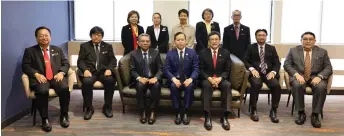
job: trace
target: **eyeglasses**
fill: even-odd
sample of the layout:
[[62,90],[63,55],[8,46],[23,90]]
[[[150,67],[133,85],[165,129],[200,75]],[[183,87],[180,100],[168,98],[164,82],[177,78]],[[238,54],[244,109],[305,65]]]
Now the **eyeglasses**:
[[97,37],[102,37],[102,34],[98,34],[100,33],[96,34],[92,34],[92,36]]
[[316,39],[310,38],[304,38],[301,40],[306,41],[314,41]]
[[38,38],[42,38],[40,39],[44,38],[48,38],[50,36],[48,35],[38,35]]

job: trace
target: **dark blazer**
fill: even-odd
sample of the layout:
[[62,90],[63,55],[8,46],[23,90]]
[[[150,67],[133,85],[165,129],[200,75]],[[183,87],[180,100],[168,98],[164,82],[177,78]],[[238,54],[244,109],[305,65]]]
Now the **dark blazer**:
[[[144,77],[144,62],[143,55],[141,49],[139,49],[132,51],[130,54],[131,58],[130,62],[130,66],[132,81],[134,83],[136,83],[136,79],[139,77]],[[159,51],[155,49],[149,49],[148,53],[149,69],[152,77],[156,77],[159,80],[161,80],[162,76],[162,63]]]
[[[39,45],[35,45],[33,46],[25,49],[25,50],[22,62],[22,69],[24,73],[28,75],[29,79],[29,83],[31,87],[37,84],[37,81],[34,75],[36,72],[45,76],[45,66],[44,57],[41,49]],[[70,67],[69,63],[64,54],[61,48],[58,47],[53,45],[49,45],[50,59],[53,75],[55,75],[60,72],[64,72],[65,73],[65,77],[67,77],[69,68]]]
[[[122,29],[121,34],[121,38],[122,44],[124,48],[124,54],[123,56],[129,53],[133,50],[134,50],[134,48],[132,32],[130,24],[123,26]],[[138,36],[143,33],[144,33],[144,30],[142,26],[138,25],[137,24],[138,32]]]
[[[316,76],[322,76],[324,80],[325,79],[328,79],[330,75],[334,74],[333,73],[333,69],[331,64],[330,59],[326,50],[317,46],[314,46],[312,50],[311,63],[311,79],[312,79]],[[288,54],[284,63],[284,68],[287,73],[292,77],[295,73],[299,73],[301,75],[305,74],[304,73],[304,54],[302,45],[300,45],[290,49]]]
[[98,71],[96,68],[96,55],[94,47],[92,41],[90,41],[83,43],[80,45],[80,49],[77,64],[79,71],[77,74],[82,77],[85,70],[89,70],[92,74],[103,74],[107,70],[111,70],[112,74],[116,74],[114,70],[117,64],[117,60],[114,55],[113,49],[111,44],[101,41],[99,49],[99,60]]
[[[197,53],[203,49],[208,47],[208,35],[205,23],[202,21],[201,21],[196,24],[196,40],[197,44],[195,49]],[[213,22],[212,24],[211,22],[211,31],[216,31],[220,33],[220,28],[218,23],[217,22]]]
[[[265,44],[264,54],[265,52],[264,60],[267,65],[267,68],[266,73],[268,73],[275,70],[276,74],[275,78],[279,78],[279,73],[281,65],[279,58],[279,57],[275,48],[275,47],[268,44]],[[259,73],[261,70],[260,66],[259,68],[260,63],[259,48],[260,48],[258,44],[256,43],[249,45],[243,60],[246,68],[248,69],[251,67],[255,68]]]
[[229,51],[226,50],[221,48],[218,49],[216,64],[216,68],[214,68],[212,55],[213,55],[210,48],[208,48],[203,50],[199,53],[200,73],[200,78],[203,80],[207,80],[208,77],[213,77],[214,73],[217,77],[222,77],[225,81],[226,79],[228,80],[230,76],[231,66],[231,60]]
[[239,38],[238,39],[236,38],[235,29],[233,24],[230,25],[224,28],[224,33],[222,38],[223,40],[223,48],[228,50],[232,54],[236,56],[240,59],[243,60],[243,58],[248,46],[249,45],[251,44],[250,29],[250,28],[242,24],[240,24]]
[[154,25],[150,26],[148,26],[146,32],[146,33],[150,35],[151,44],[151,48],[156,49],[158,45],[158,49],[160,53],[167,53],[167,52],[169,48],[169,38],[168,27],[166,26],[160,25],[160,31],[158,39],[157,40],[155,36]]
[[[199,63],[198,56],[195,51],[195,50],[185,47],[184,60],[184,73],[186,77],[186,79],[191,78],[192,78],[194,82],[198,77],[199,75]],[[166,56],[166,60],[164,68],[164,74],[170,82],[173,77],[177,77],[177,76],[179,73],[179,59],[178,50],[176,49],[172,49],[174,50],[168,52]]]

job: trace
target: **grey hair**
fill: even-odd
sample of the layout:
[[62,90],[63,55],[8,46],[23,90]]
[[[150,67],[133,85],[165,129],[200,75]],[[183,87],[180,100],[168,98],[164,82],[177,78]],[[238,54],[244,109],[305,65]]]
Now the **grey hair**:
[[232,13],[233,16],[234,12],[238,12],[236,11],[240,12],[240,15],[242,15],[242,12],[239,10],[234,10]]
[[146,33],[143,33],[139,35],[138,40],[139,42],[141,39],[141,37],[147,36],[150,40],[150,35]]

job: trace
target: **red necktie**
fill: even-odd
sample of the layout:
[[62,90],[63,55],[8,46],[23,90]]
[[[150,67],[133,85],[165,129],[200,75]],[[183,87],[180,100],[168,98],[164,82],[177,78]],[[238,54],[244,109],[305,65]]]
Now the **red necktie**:
[[53,78],[53,74],[50,61],[47,51],[47,49],[43,49],[44,53],[45,68],[46,77],[49,81],[50,80]]
[[235,30],[237,41],[239,37],[239,30],[238,26],[235,26]]
[[[213,54],[213,64],[215,70],[216,68],[216,63],[217,59],[216,52],[214,49]],[[215,73],[213,76],[214,77],[216,77]]]

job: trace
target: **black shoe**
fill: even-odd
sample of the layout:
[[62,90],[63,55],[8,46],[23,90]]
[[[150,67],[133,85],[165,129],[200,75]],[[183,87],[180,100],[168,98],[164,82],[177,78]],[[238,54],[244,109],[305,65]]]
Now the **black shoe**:
[[143,111],[142,110],[140,120],[141,124],[145,124],[147,121],[146,113],[147,112]]
[[102,111],[104,115],[108,118],[112,118],[113,117],[112,106],[110,105],[104,105]]
[[46,119],[42,120],[42,122],[41,129],[46,132],[50,132],[52,129],[52,128],[51,124],[50,124],[48,119]]
[[209,117],[205,117],[204,128],[207,130],[212,130],[212,119]]
[[279,123],[279,117],[278,119],[276,110],[271,109],[270,111],[270,115],[269,116],[272,122],[275,123]]
[[181,116],[179,113],[177,113],[174,121],[176,125],[180,125],[182,121]]
[[87,106],[86,111],[84,115],[84,120],[90,120],[92,117],[94,113],[94,111],[93,107],[88,107]]
[[299,125],[303,125],[306,120],[306,115],[303,111],[301,114],[300,112],[296,120],[295,119],[295,123]]
[[64,115],[61,115],[60,118],[60,126],[64,128],[68,128],[70,124],[68,114]]
[[258,122],[259,121],[259,117],[256,109],[252,109],[251,112],[250,116],[251,120],[254,120],[252,121]]
[[311,123],[314,128],[321,128],[321,123],[319,119],[318,114],[313,113],[311,116]]
[[190,119],[187,113],[184,113],[183,118],[183,124],[185,125],[189,125],[190,121]]
[[152,111],[150,115],[150,117],[148,121],[148,125],[149,124],[151,125],[155,123],[156,119],[156,115],[154,111]]
[[230,123],[228,122],[228,118],[227,117],[223,117],[220,119],[221,125],[222,123],[222,128],[226,130],[230,130]]

